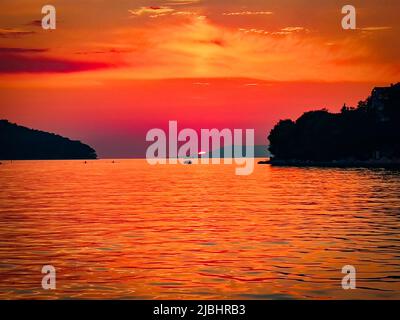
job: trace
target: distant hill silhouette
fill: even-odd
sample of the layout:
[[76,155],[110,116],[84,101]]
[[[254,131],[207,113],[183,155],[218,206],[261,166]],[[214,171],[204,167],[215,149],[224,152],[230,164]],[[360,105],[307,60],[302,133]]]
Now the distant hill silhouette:
[[97,157],[95,150],[89,146],[78,141],[73,141],[67,138],[51,133],[31,129],[11,123],[6,120],[0,120],[0,159],[5,160],[23,160],[46,159],[96,159]]
[[270,142],[269,149],[273,156],[273,161],[317,161],[321,162],[332,161],[359,161],[400,160],[400,83],[387,87],[380,87],[374,88],[370,96],[364,101],[360,101],[356,108],[351,108],[344,105],[340,113],[330,113],[325,109],[307,112],[295,121],[289,120],[282,120],[272,129],[268,138]]

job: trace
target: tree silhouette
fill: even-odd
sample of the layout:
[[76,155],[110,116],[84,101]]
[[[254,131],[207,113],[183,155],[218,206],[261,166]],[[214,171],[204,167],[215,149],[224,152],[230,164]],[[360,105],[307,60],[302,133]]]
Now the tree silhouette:
[[382,158],[395,159],[400,158],[400,83],[389,87],[375,88],[365,101],[360,101],[356,109],[344,105],[339,113],[330,113],[325,109],[307,112],[295,121],[289,120],[281,120],[271,131],[268,137],[270,144],[269,149],[275,160],[327,161],[338,160],[364,160]]

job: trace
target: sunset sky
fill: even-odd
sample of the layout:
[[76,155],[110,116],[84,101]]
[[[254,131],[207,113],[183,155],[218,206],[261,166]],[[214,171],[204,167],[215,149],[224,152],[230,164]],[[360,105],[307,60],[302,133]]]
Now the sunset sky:
[[[144,156],[146,145],[145,136],[147,131],[156,127],[166,128],[169,120],[178,120],[179,128],[254,128],[256,132],[256,144],[266,144],[267,133],[279,119],[299,117],[303,111],[325,107],[336,112],[345,102],[352,106],[368,95],[374,86],[400,82],[399,0],[386,1],[246,0],[175,0],[153,1],[120,0],[116,1],[96,0],[75,1],[67,0],[51,1],[57,11],[57,30],[45,30],[41,29],[41,8],[46,2],[35,0],[2,0],[0,6],[0,117],[33,128],[54,132],[88,143],[96,149],[100,157],[133,157]],[[341,29],[342,6],[350,3],[355,6],[357,13],[357,30],[345,30]]]

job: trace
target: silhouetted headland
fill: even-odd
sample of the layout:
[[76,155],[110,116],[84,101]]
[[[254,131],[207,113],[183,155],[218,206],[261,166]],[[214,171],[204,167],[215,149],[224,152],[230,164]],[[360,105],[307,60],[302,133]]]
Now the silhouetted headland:
[[325,109],[307,112],[295,121],[289,120],[282,120],[272,129],[268,138],[270,142],[269,150],[273,156],[269,161],[260,161],[259,163],[270,163],[274,165],[305,166],[347,166],[374,167],[400,166],[400,83],[387,87],[376,87],[365,101],[360,101],[355,108],[343,106],[340,113],[330,113]]
[[78,141],[74,141],[59,135],[42,131],[31,129],[11,123],[6,120],[0,120],[0,159],[5,160],[27,160],[62,159],[97,159],[96,151],[89,146]]

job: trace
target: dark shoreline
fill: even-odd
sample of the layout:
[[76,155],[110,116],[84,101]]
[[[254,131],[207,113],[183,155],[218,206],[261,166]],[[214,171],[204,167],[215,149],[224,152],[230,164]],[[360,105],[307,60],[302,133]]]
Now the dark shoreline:
[[322,161],[316,161],[294,160],[277,160],[269,159],[271,160],[259,161],[258,164],[269,164],[273,166],[292,167],[319,167],[354,168],[387,168],[400,169],[400,160],[368,160],[364,161],[352,160],[344,160]]

